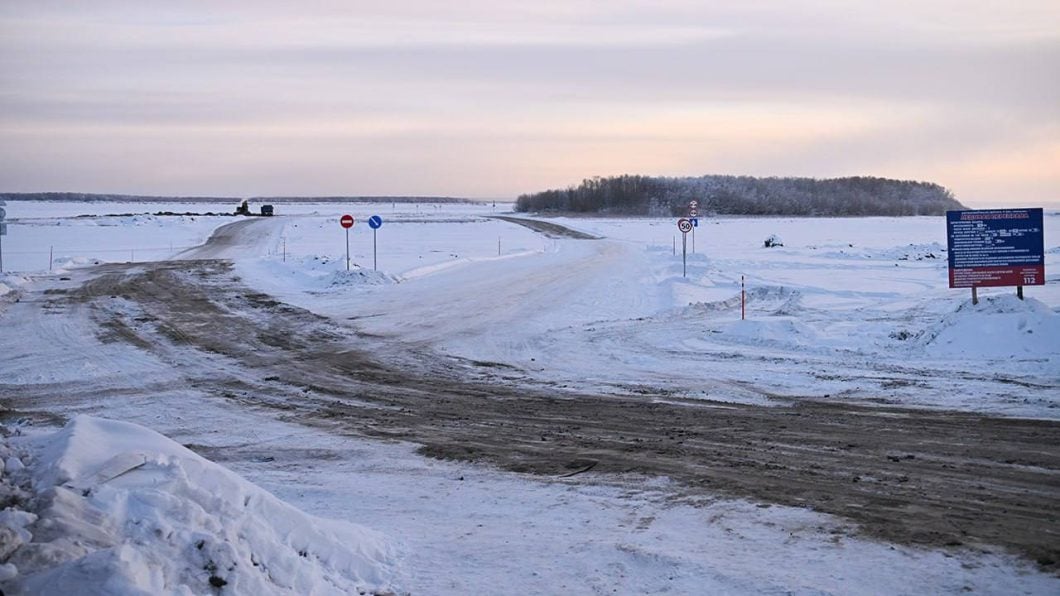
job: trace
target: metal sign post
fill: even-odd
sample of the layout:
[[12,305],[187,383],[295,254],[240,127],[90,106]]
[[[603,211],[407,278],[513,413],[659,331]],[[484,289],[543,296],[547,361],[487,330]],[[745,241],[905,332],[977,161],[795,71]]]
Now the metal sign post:
[[349,240],[349,230],[355,225],[355,219],[350,214],[344,214],[340,219],[340,224],[346,231],[346,270],[349,271],[350,267]]
[[687,277],[687,233],[683,233],[682,237],[683,243],[682,241],[683,270],[682,274],[683,278]]
[[[3,269],[2,236],[7,235],[7,225],[4,221],[6,215],[6,211],[0,206],[0,273],[3,273]],[[4,205],[7,204],[3,201],[0,201],[0,205]]]
[[695,241],[695,227],[698,227],[698,222],[697,218],[699,214],[698,207],[698,201],[693,200],[689,202],[688,215],[689,219],[693,222],[693,226],[691,230],[692,236],[692,253],[696,254]]
[[683,277],[687,277],[687,233],[693,229],[692,223],[687,219],[683,218],[678,220],[678,227],[682,234],[682,246],[683,268]]
[[375,214],[368,219],[368,223],[373,232],[373,270],[377,270],[377,242],[376,233],[383,223],[381,217]]

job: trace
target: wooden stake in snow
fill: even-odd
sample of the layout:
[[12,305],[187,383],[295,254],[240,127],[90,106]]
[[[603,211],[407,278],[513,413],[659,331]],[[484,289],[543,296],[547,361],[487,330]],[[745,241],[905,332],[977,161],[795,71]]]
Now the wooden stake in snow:
[[743,275],[741,275],[741,320],[745,320],[745,303],[746,299],[745,288],[745,280]]

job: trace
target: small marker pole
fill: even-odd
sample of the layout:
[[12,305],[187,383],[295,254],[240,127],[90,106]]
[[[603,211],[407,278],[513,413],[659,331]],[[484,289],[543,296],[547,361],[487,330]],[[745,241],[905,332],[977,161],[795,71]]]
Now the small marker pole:
[[498,240],[498,256],[501,256],[501,238],[499,235]]
[[745,320],[745,303],[746,299],[745,288],[745,280],[743,275],[741,275],[741,320]]
[[282,247],[283,245],[282,252],[283,256],[282,257],[284,263],[286,260],[286,237],[282,238]]
[[672,238],[673,242],[673,255],[676,256],[676,238],[675,236]]
[[977,292],[977,288],[973,286],[971,289],[972,299],[972,304],[976,306],[979,302]]
[[51,272],[53,267],[53,246],[49,246],[49,272]]
[[1018,285],[1017,288],[1017,295],[1018,299],[1023,300],[1024,300],[1023,287],[1022,285]]

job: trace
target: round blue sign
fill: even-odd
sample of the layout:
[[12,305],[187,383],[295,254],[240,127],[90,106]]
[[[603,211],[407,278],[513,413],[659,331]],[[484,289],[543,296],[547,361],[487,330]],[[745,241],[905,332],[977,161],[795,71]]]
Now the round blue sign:
[[368,221],[369,226],[373,229],[377,229],[381,227],[383,222],[380,216],[374,215],[369,218]]

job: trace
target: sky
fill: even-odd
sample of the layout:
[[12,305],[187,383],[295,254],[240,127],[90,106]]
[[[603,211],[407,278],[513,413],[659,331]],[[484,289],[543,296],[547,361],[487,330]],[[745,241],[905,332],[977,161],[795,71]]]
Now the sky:
[[0,192],[68,191],[164,195],[441,195],[500,199],[579,183],[584,178],[625,173],[676,176],[714,174],[831,177],[861,174],[941,183],[968,206],[1029,206],[1060,201],[1060,4],[1054,0],[850,0],[732,1],[674,0],[404,1],[92,1],[6,0],[0,4]]

